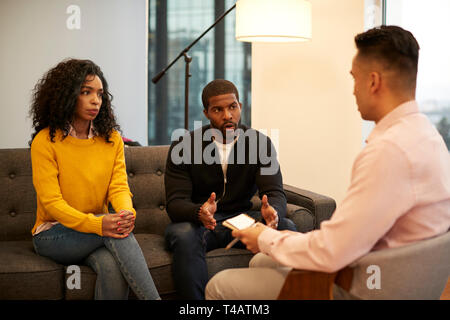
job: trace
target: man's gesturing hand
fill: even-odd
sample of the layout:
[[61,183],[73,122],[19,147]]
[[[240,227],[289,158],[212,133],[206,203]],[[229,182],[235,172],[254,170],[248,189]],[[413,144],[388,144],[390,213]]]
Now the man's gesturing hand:
[[207,229],[214,230],[216,225],[216,221],[213,216],[217,209],[217,206],[215,201],[216,197],[216,193],[212,192],[209,198],[200,208],[198,218],[199,216],[199,219]]
[[267,226],[273,228],[273,229],[277,229],[279,220],[277,212],[269,203],[268,200],[267,195],[263,195],[262,199],[261,214],[265,221]]

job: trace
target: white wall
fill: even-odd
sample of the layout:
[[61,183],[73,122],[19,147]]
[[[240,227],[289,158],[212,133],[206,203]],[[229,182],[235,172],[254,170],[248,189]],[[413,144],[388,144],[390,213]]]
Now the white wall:
[[[114,97],[113,104],[118,121],[122,128],[124,136],[146,145],[147,141],[147,11],[147,0],[140,0],[0,0],[0,148],[9,148],[26,147],[31,135],[31,121],[28,116],[31,95],[31,91],[38,80],[46,71],[67,57],[91,59],[101,67],[110,86],[110,90]],[[81,29],[69,30],[65,24],[72,14],[65,12],[70,5],[78,5],[81,10]]]
[[253,44],[252,51],[252,127],[262,129],[279,129],[279,158],[285,183],[333,197],[338,202],[342,199],[349,184],[352,162],[361,148],[362,124],[353,94],[353,81],[350,72],[352,58],[356,52],[353,37],[364,30],[364,0],[311,0],[313,13],[313,37],[311,42],[288,44]]

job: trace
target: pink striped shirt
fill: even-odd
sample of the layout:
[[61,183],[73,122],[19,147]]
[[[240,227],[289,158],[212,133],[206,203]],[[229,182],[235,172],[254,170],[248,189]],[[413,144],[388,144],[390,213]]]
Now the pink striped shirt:
[[[93,121],[90,121],[88,136],[88,139],[90,139],[97,135],[97,133],[93,124]],[[69,130],[68,135],[73,136],[71,137],[79,138],[77,135],[77,134],[74,127],[70,124],[69,126]]]
[[369,136],[368,143],[354,161],[350,186],[344,199],[338,206],[331,219],[322,223],[320,229],[305,233],[284,233],[271,229],[266,230],[259,235],[258,242],[261,251],[284,265],[299,269],[332,272],[339,270],[372,250],[398,247],[441,234],[450,229],[450,155],[442,138],[426,116],[420,113],[416,101],[409,101],[397,107],[382,119],[378,123]]

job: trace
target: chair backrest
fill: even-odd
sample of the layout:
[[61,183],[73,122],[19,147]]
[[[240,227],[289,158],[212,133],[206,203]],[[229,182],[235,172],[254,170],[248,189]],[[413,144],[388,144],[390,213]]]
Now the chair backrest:
[[374,251],[361,258],[350,265],[353,270],[353,280],[349,291],[352,295],[362,299],[400,299],[404,300],[417,299],[439,299],[450,275],[450,230],[444,234],[409,245],[397,248]]

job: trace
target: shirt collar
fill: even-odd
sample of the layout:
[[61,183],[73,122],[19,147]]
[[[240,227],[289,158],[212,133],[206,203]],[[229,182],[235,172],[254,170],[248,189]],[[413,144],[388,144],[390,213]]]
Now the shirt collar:
[[[93,124],[93,121],[90,121],[89,133],[88,134],[88,139],[92,138],[98,135]],[[74,128],[70,123],[69,125],[69,130],[67,135],[69,135],[73,137],[78,138],[76,134],[76,132]]]
[[367,138],[366,143],[368,143],[374,139],[378,136],[382,134],[388,129],[397,121],[401,118],[405,117],[407,115],[414,113],[418,113],[419,109],[416,100],[412,100],[401,104],[386,115],[377,123],[375,127]]

